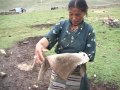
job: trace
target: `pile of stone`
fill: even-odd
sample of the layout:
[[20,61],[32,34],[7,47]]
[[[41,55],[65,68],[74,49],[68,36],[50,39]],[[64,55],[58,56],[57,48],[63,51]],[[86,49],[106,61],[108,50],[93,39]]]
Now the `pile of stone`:
[[120,21],[117,19],[109,17],[105,18],[102,20],[102,23],[114,28],[120,28]]

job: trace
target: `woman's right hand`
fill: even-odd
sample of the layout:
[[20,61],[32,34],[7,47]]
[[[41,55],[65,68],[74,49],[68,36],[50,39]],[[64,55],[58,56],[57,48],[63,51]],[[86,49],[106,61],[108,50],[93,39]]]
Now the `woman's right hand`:
[[35,51],[35,55],[34,58],[36,63],[38,63],[42,64],[42,63],[45,59],[43,53],[43,52],[47,51],[49,51],[42,46],[44,45],[42,45],[38,42],[36,45]]
[[48,43],[49,43],[47,39],[44,37],[36,44],[35,53],[35,54],[34,58],[36,63],[38,63],[42,64],[42,63],[45,59],[43,53],[44,52],[49,50],[45,48],[48,47]]

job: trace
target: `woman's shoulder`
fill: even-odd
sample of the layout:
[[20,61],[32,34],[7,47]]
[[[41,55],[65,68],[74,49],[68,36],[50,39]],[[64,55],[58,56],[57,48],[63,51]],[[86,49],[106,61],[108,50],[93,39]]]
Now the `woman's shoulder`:
[[68,24],[69,26],[69,20],[65,19],[67,20],[61,20],[56,23],[55,26],[57,26],[61,28],[63,28],[67,26]]
[[60,20],[59,22],[60,24],[64,24],[69,23],[69,20],[65,19],[67,20]]
[[88,32],[93,32],[94,30],[91,24],[87,23],[88,22],[83,22],[85,23],[85,27]]

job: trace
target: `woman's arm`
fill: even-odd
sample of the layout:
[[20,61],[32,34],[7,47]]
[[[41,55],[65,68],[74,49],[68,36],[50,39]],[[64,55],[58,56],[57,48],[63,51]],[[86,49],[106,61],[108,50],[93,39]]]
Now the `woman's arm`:
[[96,51],[96,46],[95,33],[93,29],[88,33],[88,36],[86,44],[86,48],[84,52],[87,54],[90,60],[89,59],[90,63],[92,61],[94,61],[94,59]]
[[61,31],[62,25],[64,22],[60,21],[62,22],[60,22],[53,26],[51,31],[46,35],[45,34],[44,38],[41,39],[36,45],[35,54],[36,62],[38,63],[42,63],[44,60],[43,51],[47,51],[45,50],[50,49],[55,45],[59,38],[59,35]]

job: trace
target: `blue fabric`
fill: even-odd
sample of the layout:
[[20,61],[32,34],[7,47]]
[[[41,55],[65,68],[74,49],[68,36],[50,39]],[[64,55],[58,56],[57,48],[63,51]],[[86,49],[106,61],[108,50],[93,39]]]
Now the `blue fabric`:
[[85,73],[84,77],[81,79],[80,88],[80,90],[90,90],[89,83],[87,78],[87,74]]
[[72,53],[85,52],[89,57],[91,62],[92,61],[94,60],[94,58],[96,50],[95,34],[94,30],[93,29],[90,25],[83,21],[79,24],[78,30],[75,32],[70,32],[70,27],[71,23],[70,20],[63,20],[65,21],[61,21],[52,27],[52,30],[46,35],[44,36],[48,39],[49,43],[48,49],[50,49],[57,43],[55,51],[57,54],[62,53]]

